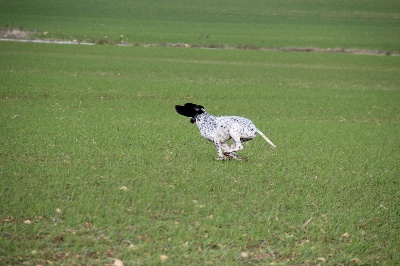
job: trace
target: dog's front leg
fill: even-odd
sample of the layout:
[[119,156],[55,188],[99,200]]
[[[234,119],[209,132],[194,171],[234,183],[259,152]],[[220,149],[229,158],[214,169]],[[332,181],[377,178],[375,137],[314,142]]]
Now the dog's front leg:
[[222,144],[219,142],[218,141],[214,141],[215,147],[216,147],[219,158],[217,159],[221,160],[225,160],[226,158],[223,153],[222,150]]

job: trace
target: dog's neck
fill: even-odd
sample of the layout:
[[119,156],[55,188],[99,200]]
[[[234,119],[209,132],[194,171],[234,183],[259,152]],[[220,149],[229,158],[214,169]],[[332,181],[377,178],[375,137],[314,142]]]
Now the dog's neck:
[[200,114],[197,113],[195,116],[191,117],[190,121],[191,123],[195,123],[197,118]]
[[201,113],[197,113],[195,116],[191,117],[190,121],[191,123],[195,123],[199,116],[202,116],[208,114],[205,112]]

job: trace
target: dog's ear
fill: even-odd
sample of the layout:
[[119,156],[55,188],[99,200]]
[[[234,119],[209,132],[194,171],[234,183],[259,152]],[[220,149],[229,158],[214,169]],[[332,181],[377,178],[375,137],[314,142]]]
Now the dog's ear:
[[195,104],[185,104],[185,106],[183,106],[175,105],[175,109],[178,114],[189,117],[192,117],[196,115],[196,112],[194,108]]
[[198,105],[191,103],[186,103],[184,106],[187,108],[193,108]]
[[201,114],[205,112],[203,106],[191,103],[187,103],[183,106],[175,105],[175,109],[178,114],[189,117],[193,117],[197,114]]

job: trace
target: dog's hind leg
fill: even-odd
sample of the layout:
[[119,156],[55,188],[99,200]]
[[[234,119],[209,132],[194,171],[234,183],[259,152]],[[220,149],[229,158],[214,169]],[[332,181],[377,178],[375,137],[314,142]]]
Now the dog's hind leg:
[[232,145],[231,149],[227,150],[226,152],[230,153],[234,153],[238,151],[243,149],[243,145],[240,140],[240,139],[237,141],[235,141],[234,145]]
[[235,152],[229,152],[230,148],[231,150],[231,146],[229,146],[229,145],[225,143],[221,143],[221,147],[223,151],[223,153],[227,158],[231,158],[240,160],[238,156]]
[[225,143],[227,142],[223,143],[220,144],[223,151],[225,152],[230,149],[230,146],[227,144]]
[[238,151],[243,149],[243,144],[242,144],[240,136],[233,136],[231,135],[233,140],[233,144],[231,145],[230,150],[229,148],[226,152],[230,153],[234,153]]
[[219,156],[218,160],[222,160],[235,159],[240,160],[240,159],[235,152],[230,152],[231,147],[224,142],[225,143],[218,142],[214,142],[215,145]]

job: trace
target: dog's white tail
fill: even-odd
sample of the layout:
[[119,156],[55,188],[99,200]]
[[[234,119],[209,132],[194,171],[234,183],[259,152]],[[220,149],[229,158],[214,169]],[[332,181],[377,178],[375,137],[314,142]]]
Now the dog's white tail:
[[257,133],[261,135],[271,146],[275,148],[276,146],[277,145],[273,144],[271,140],[264,135],[261,131],[257,129]]

